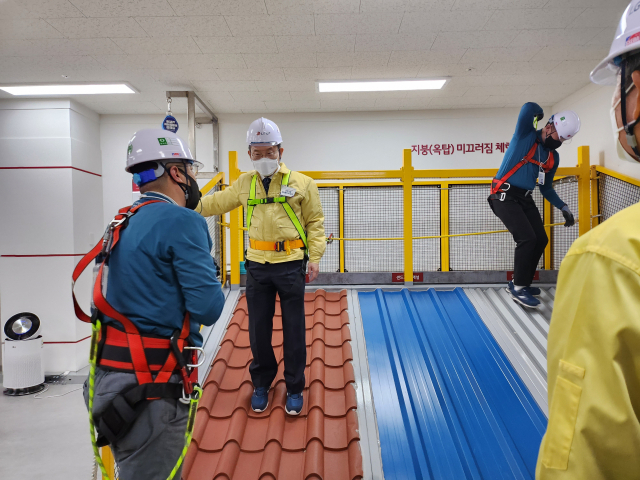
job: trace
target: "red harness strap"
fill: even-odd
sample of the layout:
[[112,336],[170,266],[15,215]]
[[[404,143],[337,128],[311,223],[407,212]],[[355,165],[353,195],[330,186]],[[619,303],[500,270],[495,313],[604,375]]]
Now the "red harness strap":
[[[142,336],[133,322],[112,307],[107,301],[103,294],[102,278],[104,266],[108,256],[118,243],[120,236],[120,232],[126,221],[142,207],[149,204],[161,202],[161,200],[153,200],[139,204],[135,207],[127,207],[120,209],[118,214],[111,223],[109,229],[102,240],[86,255],[80,261],[74,270],[72,278],[74,285],[81,274],[92,261],[101,253],[105,255],[94,284],[93,291],[93,299],[96,309],[105,315],[119,322],[123,327],[128,348],[130,352],[132,368],[140,385],[148,383],[167,383],[178,364],[176,357],[171,348],[170,341]],[[167,358],[154,379],[145,354],[145,346],[150,347],[155,342],[161,341],[165,342],[169,351]],[[178,350],[182,352],[190,332],[189,312],[187,312],[184,319],[180,335],[177,341]],[[74,309],[77,317],[84,322],[89,322],[93,321],[80,307],[73,292]],[[187,373],[186,368],[181,366],[179,371],[182,375],[186,394],[191,394],[191,378]]]
[[553,152],[549,152],[548,160],[544,163],[543,163],[533,159],[538,145],[537,139],[536,141],[524,158],[518,163],[501,178],[500,179],[494,178],[492,182],[491,194],[497,194],[504,183],[508,181],[508,179],[527,163],[532,163],[539,166],[546,172],[550,172],[554,165],[554,159]]

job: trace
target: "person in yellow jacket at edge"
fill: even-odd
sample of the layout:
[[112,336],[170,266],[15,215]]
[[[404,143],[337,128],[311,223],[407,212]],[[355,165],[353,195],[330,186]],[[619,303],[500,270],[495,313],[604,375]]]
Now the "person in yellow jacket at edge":
[[[537,480],[640,480],[640,204],[636,204],[618,213],[575,241],[561,264],[548,338],[548,391],[550,410],[548,427],[540,448],[536,472]],[[609,54],[591,73],[593,83],[617,83],[612,104],[611,117],[618,156],[635,163],[640,162],[640,122],[640,0],[634,0],[624,12]]]
[[202,198],[198,211],[204,216],[219,215],[230,211],[242,205],[247,216],[250,244],[247,250],[245,263],[247,274],[246,294],[249,317],[250,344],[253,357],[250,369],[254,390],[251,400],[252,410],[261,412],[268,408],[270,387],[277,374],[278,366],[271,342],[277,292],[280,299],[282,313],[284,374],[287,389],[286,412],[291,415],[299,415],[303,405],[302,391],[305,385],[306,349],[304,295],[307,260],[310,282],[318,276],[320,261],[326,247],[323,213],[317,186],[310,177],[290,170],[281,162],[283,150],[281,133],[277,125],[268,119],[260,118],[251,123],[247,135],[248,152],[255,170],[242,174],[235,183],[225,190]]

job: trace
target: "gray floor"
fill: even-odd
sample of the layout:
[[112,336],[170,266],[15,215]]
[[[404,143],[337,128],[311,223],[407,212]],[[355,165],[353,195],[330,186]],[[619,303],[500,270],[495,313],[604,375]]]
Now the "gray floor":
[[92,473],[92,451],[90,442],[87,412],[83,402],[81,390],[74,391],[64,396],[51,398],[45,397],[63,394],[79,388],[78,383],[67,385],[50,385],[48,391],[41,394],[42,399],[36,399],[33,395],[22,397],[10,397],[0,394],[0,479],[18,479],[33,480],[37,479],[60,480],[90,480]]

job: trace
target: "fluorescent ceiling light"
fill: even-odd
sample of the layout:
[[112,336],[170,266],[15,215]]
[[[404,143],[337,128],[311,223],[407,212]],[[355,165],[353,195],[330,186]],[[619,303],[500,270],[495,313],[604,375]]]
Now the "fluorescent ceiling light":
[[425,79],[423,80],[399,80],[377,81],[356,81],[334,82],[318,82],[319,92],[362,92],[385,91],[427,90],[432,89],[441,89],[448,79]]
[[0,86],[0,89],[13,95],[73,95],[96,94],[131,94],[136,93],[134,89],[123,83],[121,84],[62,84],[40,85]]

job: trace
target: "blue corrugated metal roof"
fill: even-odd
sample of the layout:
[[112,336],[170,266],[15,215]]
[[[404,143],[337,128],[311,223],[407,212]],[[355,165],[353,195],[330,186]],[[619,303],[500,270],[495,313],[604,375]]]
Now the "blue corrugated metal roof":
[[440,291],[360,292],[359,296],[381,447],[385,479],[430,479],[437,480],[486,479],[534,479],[538,449],[546,427],[545,417],[484,324],[462,289],[458,288],[452,291]]

